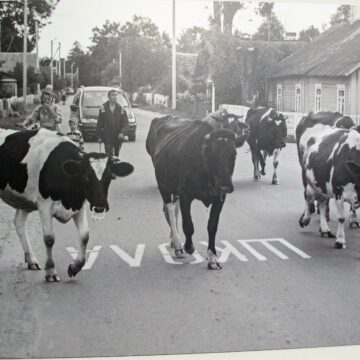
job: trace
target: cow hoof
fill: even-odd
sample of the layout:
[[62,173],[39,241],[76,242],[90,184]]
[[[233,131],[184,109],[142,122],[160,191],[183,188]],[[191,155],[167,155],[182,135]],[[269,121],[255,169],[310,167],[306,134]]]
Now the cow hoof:
[[278,179],[273,179],[272,182],[273,185],[279,185],[279,183]]
[[346,247],[346,245],[342,243],[338,242],[335,242],[334,248],[337,249],[345,249]]
[[175,249],[175,257],[178,258],[185,258],[185,256],[184,252],[182,248],[178,249]]
[[195,252],[195,248],[193,244],[191,244],[191,246],[189,248],[185,245],[184,249],[186,253],[191,255]]
[[41,268],[38,263],[34,262],[35,263],[28,263],[28,269],[31,270],[41,270]]
[[357,221],[351,221],[349,225],[350,225],[350,228],[359,228],[360,226],[359,222]]
[[222,268],[222,267],[219,262],[215,260],[212,260],[208,262],[208,269],[211,270],[221,270]]
[[79,272],[73,269],[73,264],[70,264],[68,268],[68,275],[71,279],[71,277],[75,277],[77,274]]
[[261,178],[259,174],[258,176],[254,176],[254,182],[258,182]]
[[60,277],[56,274],[52,274],[54,275],[47,275],[45,276],[46,282],[60,282]]
[[324,231],[324,232],[320,230],[321,235],[322,239],[324,237],[333,238],[337,237],[330,231]]
[[261,169],[260,174],[265,176],[266,174],[264,170],[262,170]]
[[306,219],[304,219],[304,214],[302,214],[299,220],[299,224],[302,228],[308,225],[309,225],[310,221],[310,218]]

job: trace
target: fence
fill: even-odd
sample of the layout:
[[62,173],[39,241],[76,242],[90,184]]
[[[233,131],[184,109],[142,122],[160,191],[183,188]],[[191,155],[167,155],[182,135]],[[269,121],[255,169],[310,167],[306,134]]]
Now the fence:
[[[297,126],[300,121],[303,117],[308,115],[307,113],[285,112],[280,112],[288,117],[286,121],[287,125],[288,133],[288,140],[293,141],[296,139],[295,132]],[[240,120],[244,122],[246,117],[247,111],[251,108],[244,106],[240,105],[222,104],[221,103],[220,108],[225,108],[228,112],[240,116],[244,117]],[[347,115],[356,121],[357,124],[360,125],[360,115]]]
[[[0,100],[0,117],[3,117],[8,115],[13,116],[17,113],[13,110],[13,106],[24,101],[24,97],[12,97],[10,98]],[[26,100],[27,104],[33,104],[35,99],[39,99],[39,95],[32,95],[32,94],[26,96]]]
[[200,119],[206,116],[208,112],[208,104],[206,103],[196,103],[184,102],[180,100],[177,103],[176,109],[183,112],[189,113],[195,116]]

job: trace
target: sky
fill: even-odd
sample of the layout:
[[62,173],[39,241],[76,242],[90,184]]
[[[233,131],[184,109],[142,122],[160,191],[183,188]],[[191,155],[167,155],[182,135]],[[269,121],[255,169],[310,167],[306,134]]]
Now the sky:
[[[159,27],[160,31],[166,31],[170,36],[172,32],[172,0],[60,0],[60,1],[50,19],[51,23],[40,30],[39,49],[39,57],[50,56],[52,39],[56,44],[61,41],[61,57],[67,55],[75,40],[79,41],[85,51],[91,43],[90,38],[95,26],[101,27],[107,19],[123,24],[131,20],[134,15],[139,15],[149,17]],[[282,2],[275,4],[275,12],[288,32],[297,32],[312,25],[322,29],[322,24],[329,23],[330,17],[339,5],[333,2],[327,4],[316,2],[308,3]],[[177,38],[185,29],[196,26],[208,27],[208,19],[212,14],[212,0],[176,0],[176,30]],[[249,34],[255,33],[262,20],[254,12],[257,2],[246,2],[246,9],[240,11],[235,15],[233,28]]]

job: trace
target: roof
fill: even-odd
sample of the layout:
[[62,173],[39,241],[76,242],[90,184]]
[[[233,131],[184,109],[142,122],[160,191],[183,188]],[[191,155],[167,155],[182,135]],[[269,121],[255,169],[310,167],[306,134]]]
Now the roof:
[[243,47],[247,47],[250,48],[258,46],[265,45],[271,46],[279,50],[280,50],[284,57],[286,57],[290,55],[296,51],[303,48],[304,46],[308,44],[309,43],[304,41],[286,40],[269,41],[259,40],[254,40],[240,39],[239,42],[239,46]]
[[[15,67],[17,63],[22,63],[23,61],[23,53],[12,53],[0,52],[0,69],[5,72],[12,71]],[[27,65],[36,68],[36,54],[28,53],[27,56]]]
[[282,61],[279,65],[279,70],[272,75],[271,78],[295,76],[327,76],[331,77],[344,76],[348,76],[360,67],[360,20],[350,24],[338,24],[333,26],[304,47]]

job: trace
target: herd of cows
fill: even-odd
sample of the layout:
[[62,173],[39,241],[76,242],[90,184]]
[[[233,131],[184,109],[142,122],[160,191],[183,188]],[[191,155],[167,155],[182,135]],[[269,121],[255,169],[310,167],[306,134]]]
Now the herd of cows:
[[[272,184],[279,184],[277,172],[280,150],[285,147],[287,134],[286,117],[271,108],[257,108],[248,110],[244,123],[233,115],[229,114],[220,118],[212,117],[194,121],[168,115],[152,120],[146,141],[146,149],[152,160],[159,190],[164,204],[163,212],[171,230],[171,246],[176,257],[185,257],[185,252],[192,255],[195,250],[192,240],[194,228],[191,216],[191,205],[194,199],[200,200],[207,207],[211,206],[208,224],[208,268],[212,270],[222,269],[216,255],[215,240],[220,214],[227,195],[233,192],[232,177],[238,148],[247,142],[250,147],[254,169],[254,180],[258,181],[265,172],[266,157],[274,155]],[[55,240],[52,221],[54,217],[63,224],[73,219],[78,231],[80,250],[76,259],[68,266],[68,276],[74,277],[84,266],[89,233],[86,209],[89,202],[92,217],[100,220],[109,209],[107,198],[109,186],[113,177],[124,177],[130,175],[134,169],[132,165],[101,153],[84,153],[65,135],[44,129],[19,131],[0,129],[0,197],[9,205],[16,209],[14,223],[25,254],[25,260],[30,270],[39,270],[40,266],[29,243],[26,226],[29,213],[35,210],[39,211],[47,257],[45,265],[46,281],[55,282],[61,281],[55,269],[52,250]],[[350,117],[330,112],[311,113],[302,119],[296,129],[297,146],[304,188],[305,209],[299,220],[300,227],[308,225],[317,205],[320,213],[320,236],[335,237],[335,248],[345,248],[344,224],[345,220],[344,202],[351,203],[351,223],[359,224],[355,212],[359,204],[360,178],[360,129]],[[338,229],[335,236],[328,228],[329,201],[334,198],[338,214]],[[185,242],[183,247],[177,224],[180,209]]]

